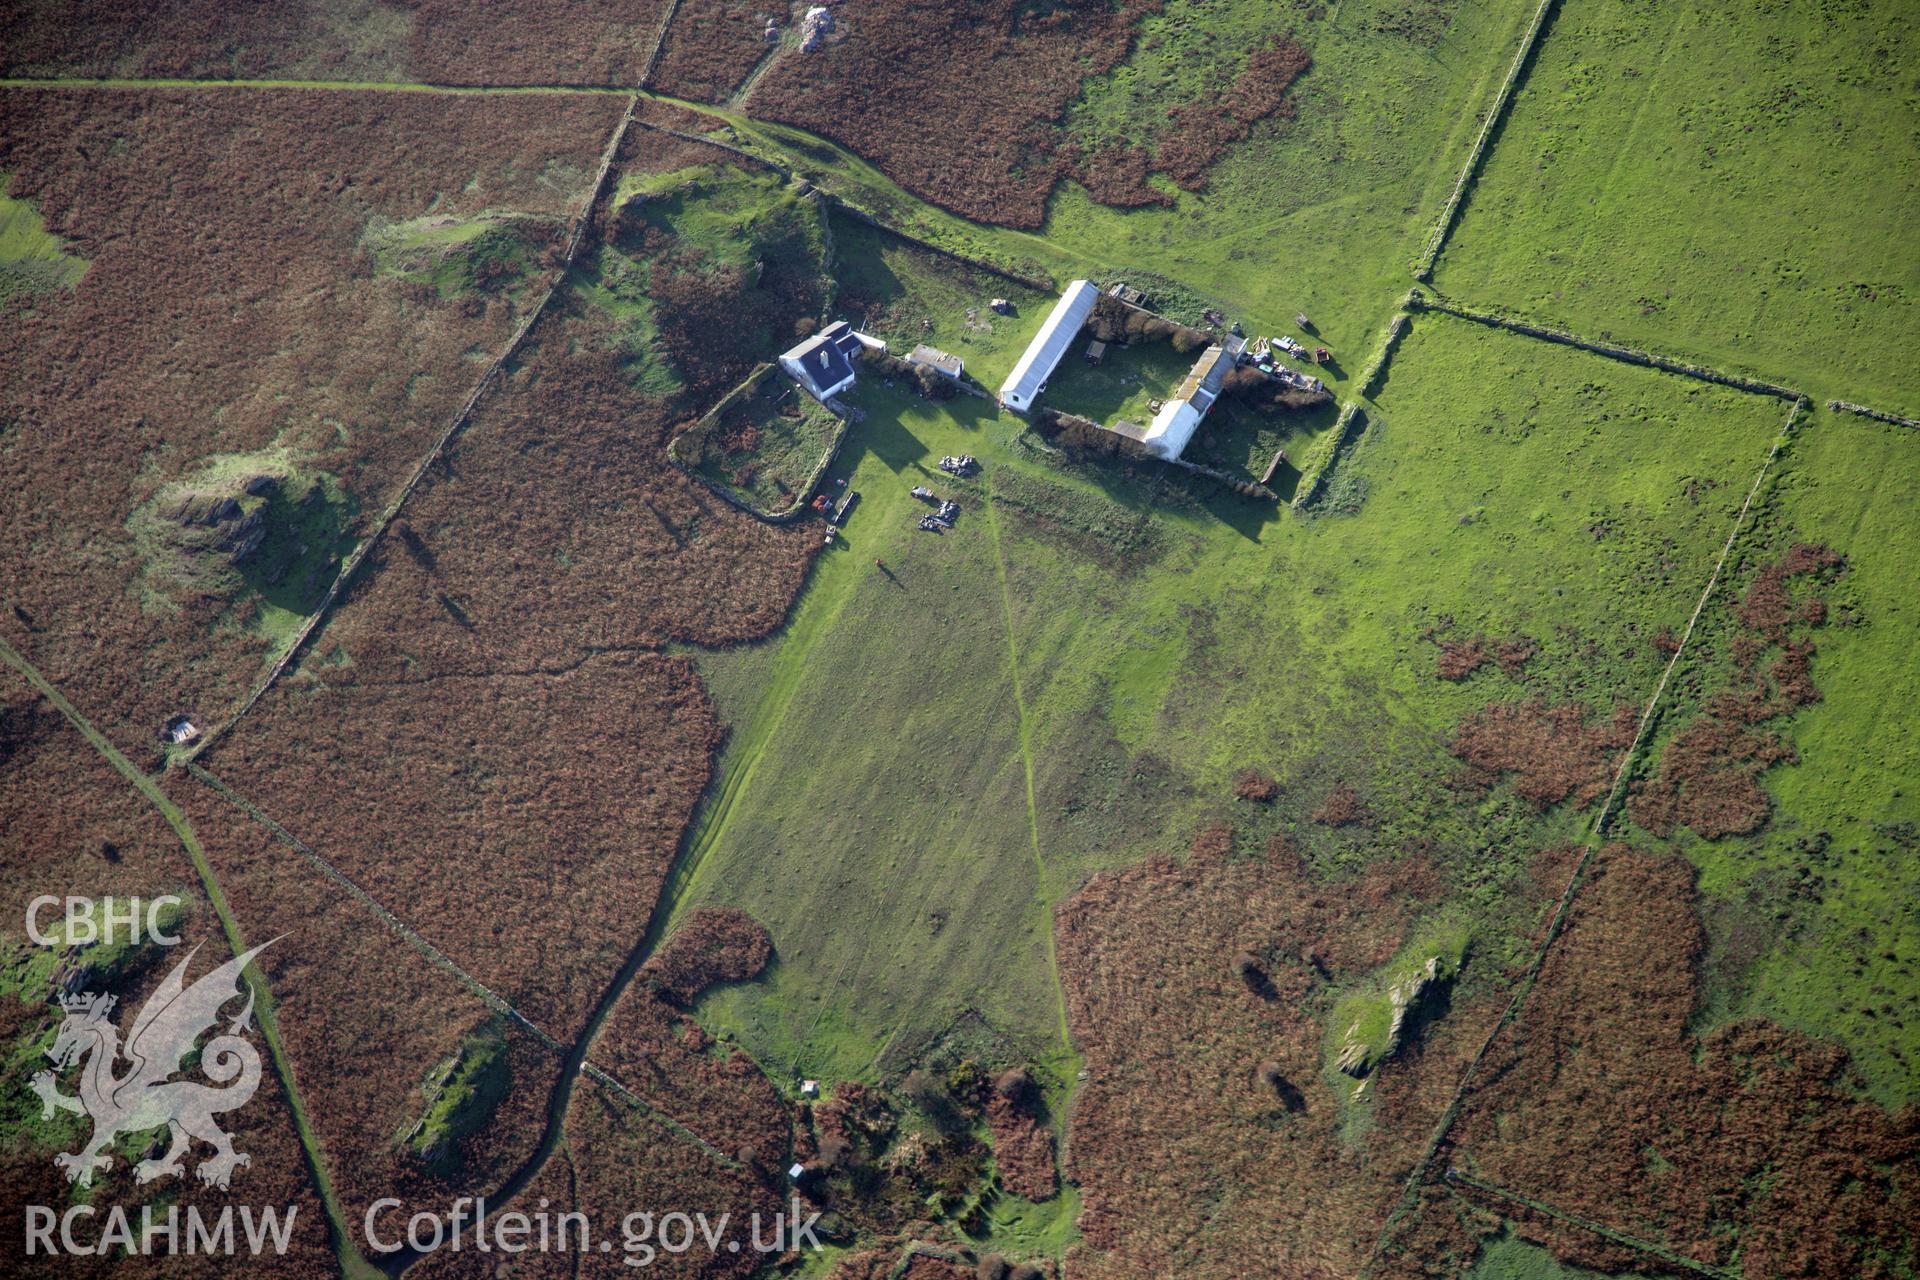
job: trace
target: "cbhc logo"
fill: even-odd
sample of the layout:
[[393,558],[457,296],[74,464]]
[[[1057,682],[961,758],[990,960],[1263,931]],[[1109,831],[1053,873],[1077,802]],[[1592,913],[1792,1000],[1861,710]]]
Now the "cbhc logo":
[[54,946],[115,942],[117,926],[125,940],[137,945],[143,937],[160,946],[178,945],[180,937],[165,932],[163,910],[180,908],[183,900],[173,895],[163,895],[147,900],[136,897],[116,900],[111,897],[99,902],[87,897],[69,896],[64,899],[64,932],[52,935],[43,932],[39,922],[44,911],[63,906],[63,898],[44,894],[29,902],[26,918],[26,932],[35,945]]

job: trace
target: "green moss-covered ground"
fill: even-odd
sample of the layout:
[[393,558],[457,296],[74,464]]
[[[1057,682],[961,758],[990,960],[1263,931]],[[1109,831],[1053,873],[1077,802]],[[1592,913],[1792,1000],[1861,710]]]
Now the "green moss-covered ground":
[[0,172],[0,304],[11,304],[32,294],[74,287],[85,273],[90,263],[69,252],[65,242],[48,230],[32,202],[9,195],[10,176]]

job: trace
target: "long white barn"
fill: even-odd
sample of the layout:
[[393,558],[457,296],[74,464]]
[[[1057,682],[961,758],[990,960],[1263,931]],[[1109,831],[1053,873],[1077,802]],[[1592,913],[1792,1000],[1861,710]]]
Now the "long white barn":
[[1001,388],[1000,401],[1011,411],[1024,414],[1030,409],[1091,312],[1099,295],[1098,289],[1084,278],[1071,281]]

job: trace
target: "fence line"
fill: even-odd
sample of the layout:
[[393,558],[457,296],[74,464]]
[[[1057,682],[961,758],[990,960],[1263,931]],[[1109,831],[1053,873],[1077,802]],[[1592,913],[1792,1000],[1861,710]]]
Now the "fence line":
[[1448,1169],[1447,1180],[1524,1206],[1545,1216],[1567,1222],[1596,1235],[1666,1262],[1718,1280],[1741,1280],[1739,1273],[1704,1264],[1668,1247],[1635,1237],[1454,1169]]
[[462,983],[493,1010],[515,1022],[553,1052],[565,1052],[565,1046],[517,1010],[512,1004],[483,984],[310,847],[206,769],[194,763],[187,764],[187,771],[249,816],[300,855],[361,905],[374,913],[408,943]]

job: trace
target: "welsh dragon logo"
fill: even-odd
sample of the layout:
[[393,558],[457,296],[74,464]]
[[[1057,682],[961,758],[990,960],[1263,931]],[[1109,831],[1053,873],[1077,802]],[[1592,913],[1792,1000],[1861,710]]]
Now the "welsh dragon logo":
[[[192,1080],[171,1080],[204,1033],[219,1021],[221,1008],[242,994],[241,973],[266,944],[248,951],[186,986],[183,978],[198,946],[176,965],[134,1018],[124,1048],[110,1016],[116,997],[82,992],[60,997],[65,1016],[47,1056],[62,1070],[84,1060],[77,1097],[59,1093],[53,1070],[35,1073],[30,1084],[43,1102],[43,1118],[51,1118],[57,1109],[91,1117],[94,1133],[81,1151],[54,1156],[69,1181],[87,1187],[96,1171],[112,1167],[112,1157],[103,1153],[118,1135],[168,1127],[171,1145],[161,1157],[141,1160],[134,1168],[139,1183],[184,1173],[182,1161],[196,1139],[215,1148],[215,1155],[196,1164],[198,1179],[226,1190],[234,1170],[251,1162],[213,1118],[244,1105],[255,1093],[262,1074],[257,1049],[242,1036],[250,1027],[254,998],[247,988],[245,1007],[201,1051],[199,1067],[220,1089]],[[123,1056],[127,1065],[123,1074],[114,1074]]]

